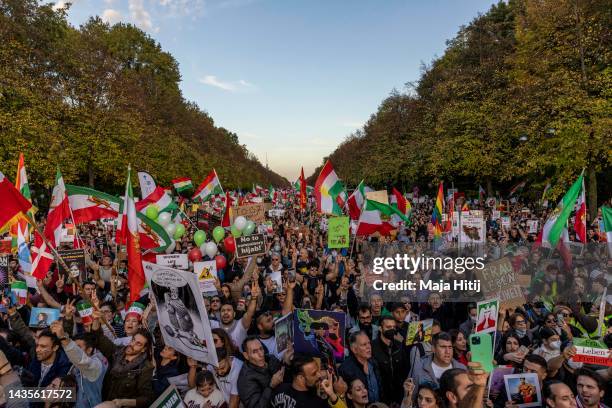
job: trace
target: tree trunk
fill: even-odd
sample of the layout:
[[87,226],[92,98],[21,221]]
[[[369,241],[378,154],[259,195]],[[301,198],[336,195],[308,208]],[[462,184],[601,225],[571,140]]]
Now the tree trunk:
[[590,221],[594,220],[597,215],[598,206],[597,203],[597,183],[596,172],[590,167],[586,173],[587,177],[586,196],[589,219]]
[[489,197],[493,197],[494,195],[492,187],[492,181],[491,177],[487,177],[486,180],[486,188],[488,196]]
[[94,184],[95,176],[94,171],[93,164],[90,160],[87,165],[88,175],[88,184],[90,188],[94,188],[95,187]]

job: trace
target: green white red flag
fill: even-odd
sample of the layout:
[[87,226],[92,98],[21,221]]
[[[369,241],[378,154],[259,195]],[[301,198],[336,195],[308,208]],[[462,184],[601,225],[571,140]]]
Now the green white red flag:
[[139,223],[133,195],[131,180],[131,167],[128,167],[128,171],[121,222],[124,227],[121,233],[125,238],[127,250],[128,266],[128,280],[130,292],[129,304],[140,298],[140,293],[144,286],[145,282],[145,276],[142,262],[140,244],[140,236],[138,230]]
[[45,236],[53,247],[57,248],[61,239],[61,233],[64,220],[70,218],[70,211],[69,202],[66,191],[62,174],[58,167],[56,174],[56,180],[51,199],[50,207],[48,213],[44,231]]

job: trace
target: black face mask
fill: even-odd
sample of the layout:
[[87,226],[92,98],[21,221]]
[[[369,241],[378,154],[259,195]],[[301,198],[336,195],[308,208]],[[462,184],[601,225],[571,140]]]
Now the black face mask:
[[390,329],[382,332],[382,335],[389,340],[392,340],[395,336],[397,332],[396,329]]

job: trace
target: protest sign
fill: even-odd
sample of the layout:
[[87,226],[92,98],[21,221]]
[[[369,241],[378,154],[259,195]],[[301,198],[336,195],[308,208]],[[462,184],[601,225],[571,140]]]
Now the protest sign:
[[386,190],[380,190],[378,191],[372,191],[366,192],[366,198],[369,200],[376,201],[385,204],[389,205],[388,199],[388,195]]
[[432,334],[433,319],[428,319],[420,321],[416,321],[409,323],[407,331],[405,344],[409,346],[410,345],[420,342],[428,342],[431,340]]
[[59,255],[64,259],[66,265],[70,269],[66,270],[64,267],[63,263],[59,263],[59,268],[60,274],[64,274],[66,276],[70,276],[76,278],[80,276],[82,280],[86,280],[86,271],[85,254],[83,249],[75,249],[73,250],[62,250],[58,251]]
[[334,362],[339,362],[343,360],[344,356],[344,349],[345,321],[346,315],[342,312],[335,312],[323,310],[295,309],[293,321],[293,329],[294,349],[296,353],[302,353],[320,357],[333,366]]
[[528,232],[530,234],[537,234],[538,232],[538,220],[527,220],[526,222],[528,229],[527,233]]
[[331,217],[328,221],[328,248],[349,248],[349,217],[345,216],[339,217]]
[[179,269],[186,270],[189,268],[188,254],[168,254],[166,255],[156,255],[156,263],[161,266],[166,266]]
[[59,319],[60,317],[60,310],[53,308],[45,308],[33,307],[31,311],[30,317],[29,326],[33,328],[45,328],[49,327],[51,323]]
[[210,261],[196,262],[194,264],[194,273],[198,278],[199,286],[202,294],[211,295],[217,294],[217,290],[215,286],[215,278],[218,276],[216,267],[216,263],[215,259]]
[[217,366],[218,362],[208,317],[198,283],[197,276],[193,273],[163,266],[148,262],[143,262],[146,279],[155,302],[160,329],[165,343],[181,353],[196,360]]
[[262,202],[253,204],[238,206],[233,213],[233,219],[237,218],[238,216],[242,216],[252,221],[256,224],[260,224],[265,222],[265,206]]
[[275,335],[276,349],[277,353],[283,352],[293,341],[293,313],[290,313],[275,321]]
[[495,367],[491,375],[490,387],[489,394],[492,395],[499,395],[504,388],[505,384],[504,380],[504,376],[507,375],[513,374],[515,368],[506,366],[499,366]]
[[499,306],[499,299],[488,299],[490,300],[481,301],[477,303],[477,316],[475,332],[478,333],[486,333],[495,332],[497,327],[498,314]]
[[162,394],[151,404],[149,408],[184,408],[186,407],[182,400],[180,395],[175,385],[171,383]]
[[508,229],[510,228],[511,224],[511,217],[509,216],[501,216],[501,223],[503,228]]
[[285,210],[283,209],[271,209],[267,211],[269,216],[270,217],[276,218],[284,216],[285,212]]
[[509,258],[505,257],[495,261],[485,264],[484,269],[476,269],[476,274],[481,283],[481,289],[485,298],[499,298],[500,302],[500,308],[504,310],[521,306],[526,302],[521,288]]
[[7,284],[8,278],[9,255],[0,255],[0,285],[3,286]]
[[601,341],[597,340],[582,338],[573,338],[573,344],[577,349],[576,355],[571,359],[575,362],[580,362],[588,364],[598,365],[612,367],[612,358],[606,344]]
[[501,217],[501,212],[498,210],[492,210],[492,213],[491,217],[493,221],[496,221],[500,219]]
[[265,254],[266,250],[265,242],[265,238],[263,234],[254,234],[247,236],[242,236],[235,238],[236,246],[236,256],[239,258],[243,258],[253,256],[261,255]]
[[74,224],[65,224],[65,228],[62,228],[61,231],[60,242],[65,243],[73,243],[75,238],[76,230]]
[[463,245],[467,244],[484,243],[486,236],[485,223],[481,211],[472,211],[468,212],[461,212],[460,219],[460,241]]
[[522,373],[520,374],[512,374],[504,376],[504,380],[508,401],[512,401],[514,405],[518,406],[519,408],[534,407],[538,407],[542,406],[542,397],[538,375],[535,373]]

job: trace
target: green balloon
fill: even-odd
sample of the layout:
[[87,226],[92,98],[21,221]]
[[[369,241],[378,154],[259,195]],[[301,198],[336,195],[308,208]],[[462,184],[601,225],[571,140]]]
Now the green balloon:
[[196,231],[193,238],[195,243],[198,248],[206,241],[206,234],[204,231],[200,230],[199,230],[197,231]]
[[177,223],[176,226],[176,230],[174,234],[174,240],[179,239],[184,235],[186,230],[185,229],[184,225],[180,223]]
[[248,236],[252,234],[255,230],[256,226],[254,222],[250,220],[247,223],[246,227],[243,229],[242,233],[244,236]]
[[148,218],[152,220],[156,220],[157,219],[159,215],[159,211],[157,207],[154,205],[149,205],[146,209],[145,213]]
[[213,229],[213,238],[217,243],[221,241],[225,236],[225,231],[222,226],[218,226]]
[[242,233],[241,231],[237,229],[233,224],[230,229],[231,231],[231,235],[235,238],[240,237]]

